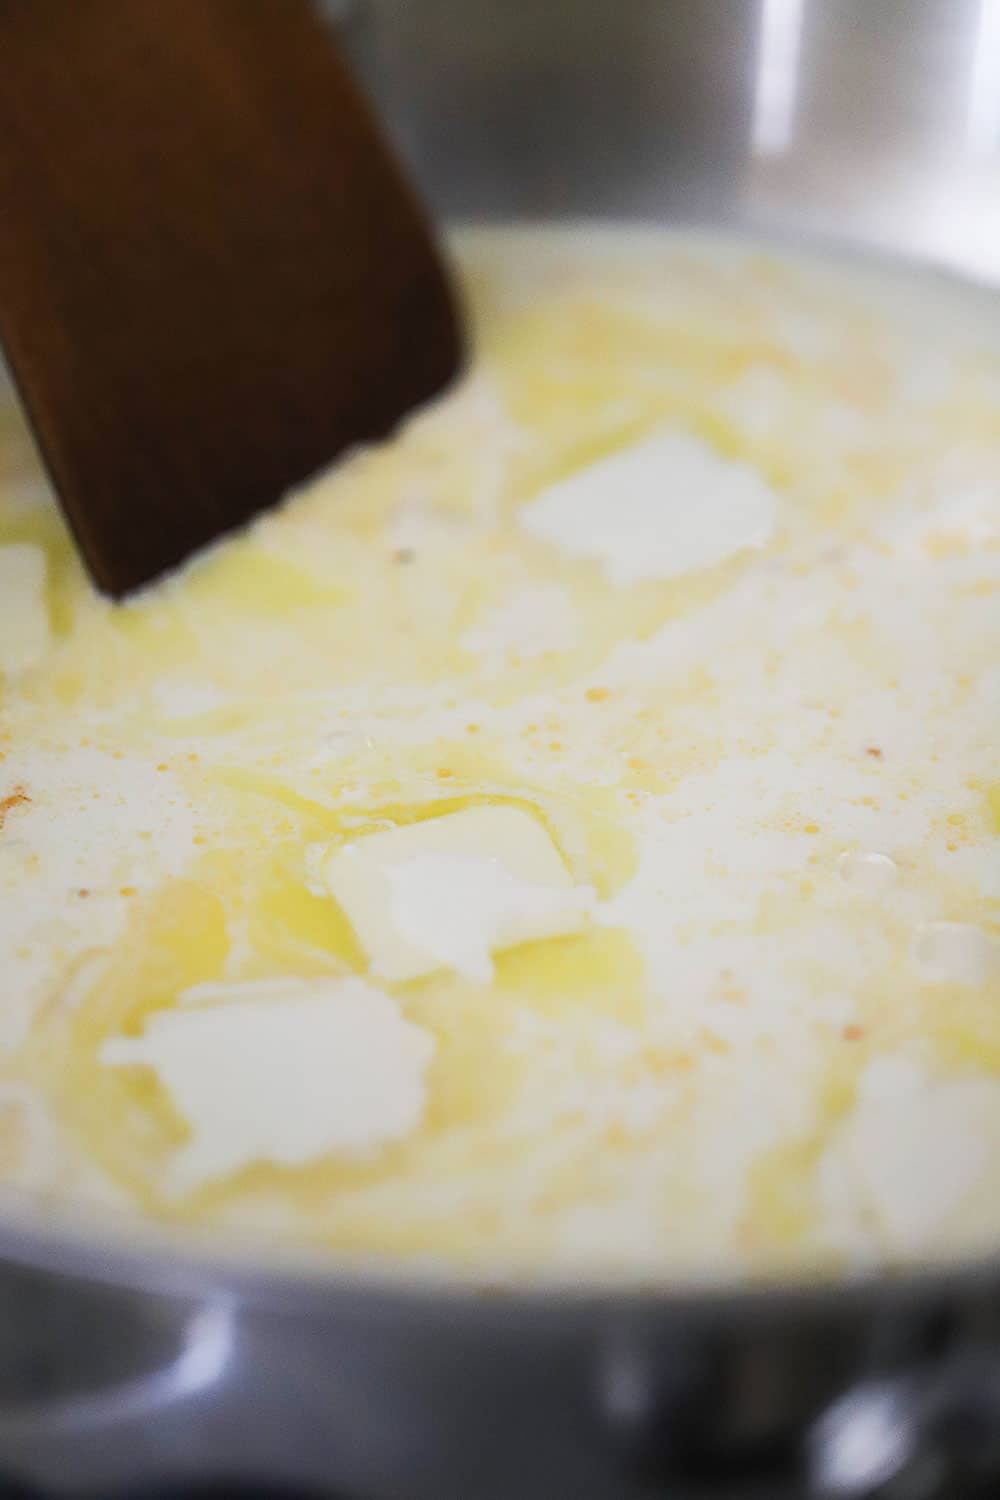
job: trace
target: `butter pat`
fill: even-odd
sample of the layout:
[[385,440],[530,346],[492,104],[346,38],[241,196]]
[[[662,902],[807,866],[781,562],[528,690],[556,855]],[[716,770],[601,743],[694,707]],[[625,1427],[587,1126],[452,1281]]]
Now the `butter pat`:
[[360,980],[325,978],[307,981],[277,980],[247,984],[199,986],[179,998],[185,1008],[154,1013],[142,1038],[115,1038],[103,1044],[99,1061],[110,1066],[152,1067],[192,1135],[171,1161],[170,1186],[183,1193],[261,1161],[294,1168],[333,1153],[366,1154],[386,1142],[403,1138],[419,1124],[425,1107],[425,1072],[436,1045],[429,1033],[406,1021],[394,999]]
[[745,549],[763,546],[773,533],[778,498],[755,469],[725,459],[702,441],[682,432],[667,432],[625,449],[553,485],[520,512],[520,524],[533,535],[574,556],[593,559],[602,564],[613,584],[624,586],[655,579],[668,579],[708,568]]
[[46,595],[47,566],[43,549],[31,544],[8,544],[0,547],[0,598],[3,602],[3,624],[0,630],[0,672],[12,674],[20,672],[33,665],[45,655],[50,645],[50,626]]
[[[894,1255],[920,1255],[947,1243],[965,1213],[996,1228],[995,1194],[988,1191],[1000,1152],[1000,1083],[995,1079],[977,1075],[934,1079],[922,1065],[907,1058],[886,1057],[873,1060],[860,1077],[857,1103],[838,1131],[828,1153],[823,1177],[835,1182],[857,1219],[873,1232],[881,1248]],[[978,1192],[986,1196],[977,1213],[972,1201]]]
[[328,854],[321,846],[309,860],[320,883],[344,910],[369,958],[373,974],[390,981],[409,980],[449,967],[475,981],[488,982],[493,976],[492,952],[525,942],[571,934],[582,928],[596,895],[589,887],[577,887],[545,828],[530,814],[512,807],[491,806],[474,808],[370,835]]

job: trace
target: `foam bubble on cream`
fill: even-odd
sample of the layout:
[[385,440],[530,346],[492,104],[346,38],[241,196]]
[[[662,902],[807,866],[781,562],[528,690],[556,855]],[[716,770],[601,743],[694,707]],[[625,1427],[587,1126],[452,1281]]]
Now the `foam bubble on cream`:
[[51,632],[46,594],[47,566],[44,552],[40,547],[28,544],[10,544],[0,546],[0,598],[3,608],[3,623],[0,632],[0,673],[18,673],[34,665],[44,657],[50,646]]
[[182,1193],[262,1161],[295,1168],[334,1153],[364,1156],[385,1143],[405,1137],[420,1123],[426,1103],[425,1073],[435,1049],[431,1034],[405,1020],[395,999],[357,979],[290,980],[235,986],[235,998],[222,986],[202,986],[183,1008],[153,1014],[142,1038],[112,1038],[100,1050],[103,1065],[152,1068],[190,1128],[192,1138],[174,1155],[169,1174],[171,1186]]
[[891,889],[897,882],[899,873],[897,864],[889,856],[876,852],[859,850],[855,851],[845,851],[839,856],[837,868],[842,881],[854,890],[867,895],[880,895]]
[[528,532],[571,555],[600,561],[613,583],[624,586],[652,579],[668,579],[714,566],[738,552],[763,546],[774,531],[778,499],[759,473],[746,464],[727,461],[706,444],[683,432],[664,432],[598,462],[551,486],[520,512],[520,523]]

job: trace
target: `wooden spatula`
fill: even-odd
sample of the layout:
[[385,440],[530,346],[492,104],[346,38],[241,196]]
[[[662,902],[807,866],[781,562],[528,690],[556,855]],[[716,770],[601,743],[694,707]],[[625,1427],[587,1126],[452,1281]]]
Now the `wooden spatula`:
[[461,342],[452,295],[422,211],[342,62],[329,28],[309,0],[0,0],[0,337],[63,505],[97,585],[121,596],[272,502],[351,444],[383,435],[413,406],[440,389],[457,371]]

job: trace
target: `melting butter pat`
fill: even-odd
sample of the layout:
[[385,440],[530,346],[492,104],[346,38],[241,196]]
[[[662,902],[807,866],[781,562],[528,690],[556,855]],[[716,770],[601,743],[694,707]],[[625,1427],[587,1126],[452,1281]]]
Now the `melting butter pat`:
[[629,585],[653,579],[668,579],[709,568],[746,549],[764,546],[774,529],[778,499],[759,473],[745,463],[730,462],[706,444],[688,434],[668,431],[618,452],[553,485],[520,512],[520,522],[525,530],[571,555],[599,561],[615,585]]
[[3,602],[3,625],[0,631],[0,672],[12,674],[20,672],[33,665],[44,656],[50,646],[50,623],[46,597],[47,569],[45,555],[40,547],[29,544],[9,544],[0,546],[0,598]]
[[320,885],[338,901],[370,959],[372,972],[387,981],[410,980],[448,967],[477,982],[492,979],[494,951],[530,941],[572,934],[582,929],[596,896],[591,888],[577,886],[545,828],[529,813],[512,807],[478,807],[369,835],[329,853],[323,845],[314,848],[309,861]]
[[883,1056],[870,1062],[860,1077],[857,1102],[834,1136],[820,1177],[834,1212],[848,1210],[886,1253],[915,1256],[946,1244],[959,1226],[964,1236],[994,1244],[1000,1221],[993,1184],[1000,1154],[1000,1081],[977,1073],[936,1079],[921,1063],[902,1056]]
[[99,1060],[109,1066],[141,1066],[153,1069],[190,1130],[190,1140],[175,1153],[169,1172],[169,1187],[183,1193],[261,1161],[294,1168],[333,1153],[366,1154],[382,1144],[405,1137],[420,1123],[426,1103],[425,1073],[436,1045],[429,1033],[405,1020],[395,999],[357,979],[321,978],[196,987],[180,997],[185,1008],[154,1013],[142,1038],[114,1038],[104,1043]]

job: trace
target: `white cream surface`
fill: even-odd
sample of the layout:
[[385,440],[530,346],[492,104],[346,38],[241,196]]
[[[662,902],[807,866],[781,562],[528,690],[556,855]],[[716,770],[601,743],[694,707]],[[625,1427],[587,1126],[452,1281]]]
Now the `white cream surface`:
[[363,1154],[410,1133],[422,1118],[426,1097],[425,1073],[434,1051],[433,1038],[403,1018],[394,999],[357,979],[304,981],[208,988],[179,997],[185,1008],[152,1015],[142,1038],[110,1038],[101,1049],[101,1061],[109,1066],[150,1068],[155,1072],[190,1131],[190,1138],[175,1154],[168,1169],[173,1188],[182,1193],[260,1162],[297,1167],[331,1154]]
[[554,651],[567,651],[578,643],[580,632],[579,614],[568,591],[556,585],[530,589],[515,595],[489,612],[462,636],[462,648],[485,659],[514,652],[524,658],[533,658]]
[[51,641],[50,623],[46,595],[46,558],[42,548],[29,544],[10,544],[0,546],[0,597],[5,615],[0,631],[0,673],[17,674],[44,658]]
[[206,808],[199,816],[173,774],[156,769],[147,756],[106,751],[94,745],[56,743],[27,753],[22,745],[9,748],[1,765],[14,799],[2,817],[0,832],[0,947],[3,951],[4,1005],[0,1009],[0,1055],[12,1055],[25,1038],[37,1009],[48,992],[54,967],[72,975],[77,964],[112,949],[126,930],[129,905],[163,880],[184,870],[196,851],[194,839],[218,833],[218,822]]
[[971,924],[954,922],[932,922],[923,925],[916,932],[913,948],[913,960],[918,973],[928,982],[974,986],[982,985],[1000,974],[1000,942],[989,933]]
[[1000,351],[981,299],[956,287],[688,236],[584,232],[466,234],[458,244],[477,350],[469,376],[384,442],[355,453],[252,527],[123,607],[98,598],[85,581],[17,421],[0,404],[0,548],[15,550],[17,588],[0,605],[8,642],[48,622],[36,656],[0,670],[0,1182],[172,1222],[310,1244],[324,1252],[503,1276],[667,1282],[828,1272],[957,1256],[997,1240],[1000,1193],[1000,760]]
[[534,535],[572,555],[598,560],[616,585],[627,586],[647,579],[669,579],[715,566],[737,552],[764,545],[774,529],[778,499],[759,473],[746,465],[725,460],[708,445],[687,434],[667,431],[609,456],[552,485],[521,511],[521,524]]

